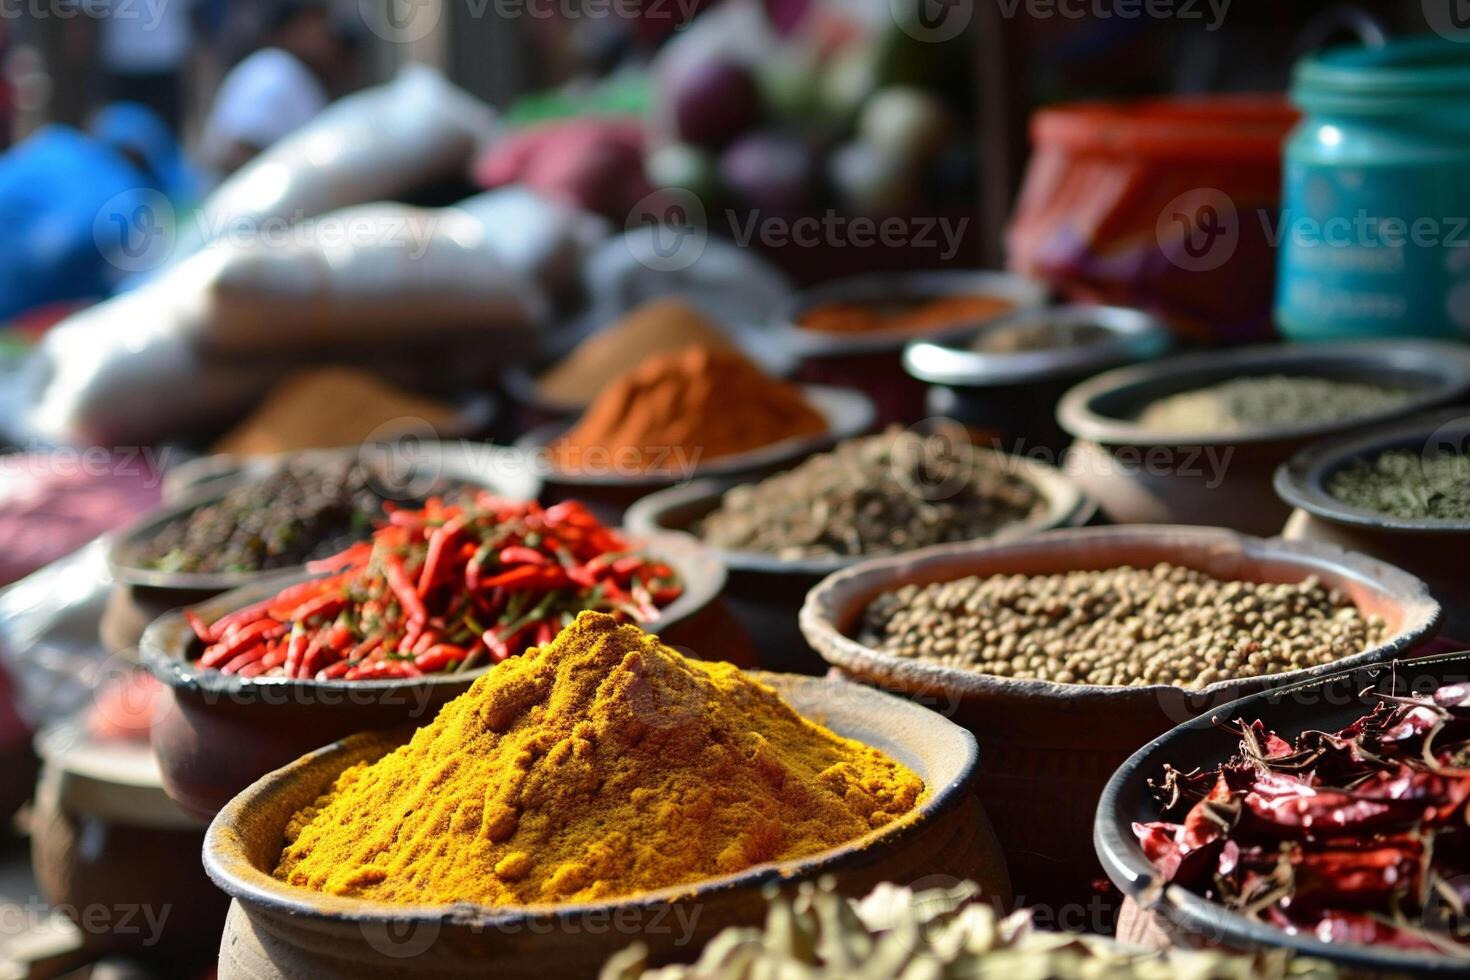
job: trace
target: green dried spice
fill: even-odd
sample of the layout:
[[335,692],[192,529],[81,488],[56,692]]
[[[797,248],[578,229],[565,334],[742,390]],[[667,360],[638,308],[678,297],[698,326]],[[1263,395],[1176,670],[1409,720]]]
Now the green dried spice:
[[911,980],[1051,978],[1055,980],[1172,980],[1185,976],[1198,980],[1284,980],[1297,977],[1336,978],[1338,972],[1328,963],[1296,957],[1283,950],[1233,956],[1210,950],[1154,952],[1131,949],[1099,936],[1042,931],[1033,926],[1025,910],[1001,918],[979,895],[979,888],[971,883],[921,892],[883,883],[859,903],[837,896],[829,879],[818,884],[804,883],[792,897],[768,891],[769,907],[765,929],[729,928],[710,941],[695,964],[649,969],[645,949],[636,945],[607,961],[600,980]]
[[1414,393],[1406,389],[1382,385],[1303,376],[1267,375],[1254,377],[1244,377],[1166,397],[1149,404],[1136,419],[1143,427],[1162,432],[1224,434],[1337,421],[1379,413],[1405,401]]
[[1331,475],[1326,482],[1326,489],[1331,496],[1353,508],[1406,520],[1470,520],[1470,457],[1455,453],[1425,455],[1408,450],[1390,450],[1370,460],[1355,459]]

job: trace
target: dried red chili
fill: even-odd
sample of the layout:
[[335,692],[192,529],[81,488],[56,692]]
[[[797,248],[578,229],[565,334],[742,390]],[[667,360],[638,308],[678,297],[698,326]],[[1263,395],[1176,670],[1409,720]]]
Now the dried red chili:
[[1240,751],[1218,769],[1184,772],[1168,767],[1153,787],[1168,819],[1133,825],[1137,840],[1165,883],[1178,884],[1234,910],[1292,933],[1308,934],[1329,942],[1355,942],[1470,956],[1470,885],[1470,826],[1465,805],[1470,798],[1470,688],[1456,684],[1409,698],[1381,697],[1370,711],[1339,732],[1308,731],[1290,741],[1268,731],[1259,721],[1231,727],[1240,738]]

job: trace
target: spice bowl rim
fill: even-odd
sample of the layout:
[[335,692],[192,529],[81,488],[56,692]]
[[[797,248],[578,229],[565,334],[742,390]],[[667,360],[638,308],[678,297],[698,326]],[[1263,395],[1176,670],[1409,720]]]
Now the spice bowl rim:
[[[1056,528],[1085,525],[1096,513],[1097,503],[1059,469],[1044,462],[977,445],[974,451],[1006,459],[1006,465],[1019,471],[1047,499],[1047,509],[1035,517],[1000,528],[996,533],[967,542],[1002,542],[1022,538]],[[663,523],[670,512],[684,508],[702,508],[706,502],[717,502],[726,492],[746,481],[705,479],[661,490],[637,500],[628,510],[624,519],[633,531],[677,530],[692,533],[687,527],[676,527]],[[892,557],[906,552],[858,555],[786,558],[767,553],[719,548],[706,543],[731,572],[824,576],[876,557]]]
[[[1004,387],[1088,375],[1122,363],[1155,359],[1169,349],[1173,338],[1165,321],[1144,309],[1117,305],[1082,303],[1068,303],[1048,306],[1025,307],[991,321],[961,337],[946,340],[920,339],[909,342],[904,348],[903,365],[910,376],[927,383],[960,388]],[[975,351],[970,345],[982,335],[1008,327],[1053,322],[1071,325],[1098,325],[1110,335],[1090,344],[1008,353]]]
[[[1226,446],[1263,445],[1308,440],[1379,424],[1439,406],[1470,391],[1470,354],[1451,342],[1414,338],[1410,339],[1349,341],[1309,345],[1261,344],[1226,350],[1177,354],[1109,370],[1075,385],[1057,402],[1056,419],[1061,428],[1075,438],[1106,446]],[[1169,431],[1149,428],[1134,419],[1108,410],[1109,405],[1123,403],[1137,411],[1162,398],[1195,390],[1233,378],[1296,372],[1309,377],[1335,377],[1352,370],[1366,378],[1392,369],[1431,381],[1402,402],[1368,414],[1319,422],[1227,432],[1205,431]]]
[[[194,592],[221,592],[246,586],[285,574],[303,575],[307,563],[262,570],[222,572],[176,572],[145,568],[130,562],[137,548],[170,524],[203,507],[218,502],[235,489],[264,480],[278,467],[295,461],[333,463],[346,458],[369,460],[371,451],[382,450],[384,465],[398,466],[402,461],[393,457],[403,448],[396,442],[243,457],[243,464],[231,475],[213,477],[148,511],[109,538],[106,559],[110,576],[115,583],[138,588]],[[481,488],[517,500],[536,500],[542,487],[539,477],[507,448],[468,440],[418,441],[409,462],[435,471],[435,479]],[[475,457],[481,454],[515,461],[514,465],[487,467]]]
[[[899,351],[916,339],[941,341],[965,336],[1003,316],[1044,305],[1051,289],[1043,280],[1008,271],[992,269],[923,269],[856,274],[824,282],[793,294],[779,312],[778,333],[798,358]],[[1009,301],[1012,307],[980,320],[940,326],[925,331],[895,330],[849,333],[815,330],[802,327],[797,322],[802,313],[814,306],[827,303],[889,300],[906,294],[921,300],[963,295],[985,295]]]
[[566,486],[611,487],[656,487],[684,483],[704,477],[734,476],[778,466],[792,462],[870,429],[876,418],[876,406],[868,394],[854,388],[800,383],[798,388],[811,406],[823,416],[827,423],[826,431],[805,437],[790,437],[752,450],[715,457],[695,464],[687,470],[654,470],[622,474],[592,474],[561,470],[550,464],[549,449],[556,440],[577,425],[581,416],[553,421],[532,429],[515,442],[515,447],[535,460],[537,469],[544,468],[546,482]]
[[[326,894],[280,882],[249,860],[239,826],[247,813],[260,810],[262,798],[286,791],[302,771],[341,761],[321,778],[323,790],[343,769],[382,747],[376,758],[404,743],[412,729],[358,733],[313,751],[291,763],[264,776],[236,796],[215,816],[206,833],[203,855],[204,869],[218,887],[236,900],[258,905],[273,913],[360,923],[388,920],[398,923],[431,923],[480,928],[512,925],[532,919],[563,919],[672,904],[684,900],[707,900],[714,896],[801,876],[814,878],[853,857],[905,840],[964,802],[979,772],[979,746],[971,733],[939,713],[911,701],[843,679],[751,671],[745,674],[774,687],[785,698],[793,697],[793,689],[810,692],[814,712],[836,690],[844,697],[868,702],[863,715],[890,734],[905,730],[905,722],[918,728],[908,738],[948,738],[951,751],[960,752],[956,776],[937,789],[926,784],[926,794],[910,813],[847,843],[803,858],[760,864],[736,873],[604,901],[495,907],[468,903],[445,905],[401,905]],[[835,732],[847,738],[861,737],[842,731]],[[797,710],[810,721],[813,715]]]
[[[140,660],[154,677],[175,689],[226,696],[256,694],[271,691],[379,692],[414,687],[466,686],[495,666],[489,663],[459,672],[426,674],[416,677],[362,679],[358,680],[272,677],[247,678],[197,666],[187,655],[197,641],[180,608],[161,615],[147,626],[139,643]],[[725,587],[726,570],[713,552],[691,535],[683,532],[660,530],[628,535],[631,543],[669,564],[679,573],[684,589],[680,596],[660,611],[660,617],[640,627],[654,634],[689,618],[713,602]],[[206,621],[264,599],[287,586],[323,575],[288,570],[187,607],[191,610],[208,610]]]
[[1398,532],[1408,535],[1426,535],[1450,533],[1470,533],[1470,519],[1407,519],[1360,508],[1341,501],[1326,490],[1325,482],[1332,474],[1354,460],[1364,460],[1395,449],[1415,449],[1422,452],[1429,437],[1442,428],[1453,427],[1463,438],[1470,437],[1470,410],[1459,408],[1423,413],[1361,431],[1344,433],[1309,444],[1276,468],[1273,481],[1276,492],[1283,501],[1316,517],[1335,523],[1373,530]]
[[[1106,704],[1203,704],[1188,710],[1191,716],[1257,687],[1271,688],[1393,658],[1435,635],[1444,611],[1421,579],[1386,562],[1327,543],[1255,537],[1223,528],[1188,525],[1121,525],[1053,530],[1006,542],[940,545],[898,555],[872,559],[828,576],[809,591],[798,616],[802,634],[826,662],[842,671],[900,689],[941,690],[967,696],[1025,701]],[[948,581],[981,572],[988,559],[1019,562],[1029,557],[1066,556],[1080,546],[1095,542],[1100,548],[1144,545],[1162,537],[1160,550],[1174,553],[1164,560],[1189,568],[1200,568],[1199,555],[1234,555],[1248,562],[1275,560],[1301,567],[1299,581],[1319,571],[1350,578],[1386,597],[1405,612],[1398,631],[1372,648],[1333,662],[1289,672],[1224,679],[1198,689],[1174,685],[1106,686],[1006,677],[922,660],[902,658],[870,648],[845,632],[874,598],[906,583]],[[967,571],[926,577],[925,569],[963,564]],[[1085,563],[1071,570],[1099,570],[1118,567],[1126,562]],[[1003,574],[1028,574],[1011,567]]]
[[[1399,671],[1412,671],[1416,677],[1437,675],[1452,665],[1470,673],[1470,649],[1418,658],[1363,664],[1247,695],[1179,724],[1136,750],[1111,774],[1100,797],[1094,819],[1093,844],[1107,877],[1126,895],[1180,927],[1231,944],[1287,948],[1298,953],[1370,970],[1406,970],[1416,973],[1465,975],[1468,959],[1366,945],[1323,941],[1306,934],[1294,935],[1261,922],[1250,920],[1175,883],[1159,889],[1156,872],[1130,832],[1136,813],[1123,802],[1130,789],[1161,770],[1175,746],[1193,733],[1217,729],[1216,719],[1249,718],[1262,706],[1335,685],[1356,704],[1386,676],[1395,678]],[[1289,722],[1292,731],[1313,728],[1319,715],[1307,706]],[[1227,737],[1222,740],[1219,762],[1235,752]],[[1333,696],[1322,696],[1315,701],[1329,710],[1338,707]]]

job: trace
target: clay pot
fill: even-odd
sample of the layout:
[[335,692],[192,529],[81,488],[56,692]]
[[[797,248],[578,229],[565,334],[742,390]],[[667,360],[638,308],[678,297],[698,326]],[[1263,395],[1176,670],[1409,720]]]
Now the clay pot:
[[1133,821],[1159,820],[1159,809],[1147,784],[1168,764],[1182,770],[1216,767],[1238,751],[1239,740],[1217,727],[1216,720],[1257,719],[1288,740],[1306,730],[1337,731],[1372,709],[1377,693],[1425,692],[1440,684],[1470,682],[1470,653],[1463,652],[1414,660],[1355,667],[1243,698],[1181,725],[1131,755],[1108,781],[1097,809],[1094,830],[1095,848],[1110,879],[1136,904],[1125,923],[1131,936],[1153,945],[1204,946],[1246,950],[1283,947],[1376,976],[1465,976],[1465,958],[1320,940],[1309,933],[1290,935],[1262,922],[1242,917],[1179,886],[1156,887],[1157,875],[1131,832]]
[[[814,648],[844,675],[918,699],[974,732],[987,767],[978,790],[1008,857],[1019,902],[1057,907],[1088,904],[1100,871],[1088,845],[1092,806],[1109,776],[1135,749],[1179,723],[1247,693],[1350,666],[1401,657],[1435,633],[1441,611],[1422,581],[1398,569],[1330,546],[1258,539],[1215,528],[1137,526],[1056,530],[1010,543],[942,546],[867,562],[829,577],[810,592],[800,614],[801,629]],[[1223,681],[1194,692],[1171,686],[1105,687],[999,677],[936,663],[899,658],[867,648],[850,636],[872,598],[904,585],[948,581],[970,575],[1047,574],[1131,565],[1147,567],[1166,561],[1228,580],[1294,583],[1314,574],[1327,586],[1342,589],[1364,614],[1384,617],[1390,635],[1377,647],[1333,665],[1263,677]]]
[[[762,666],[772,670],[812,674],[824,673],[828,666],[810,650],[798,627],[797,617],[806,593],[826,576],[866,560],[861,557],[785,559],[765,554],[714,549],[729,574],[724,600],[748,631],[761,639]],[[1094,515],[1096,508],[1058,469],[1020,457],[1004,457],[1006,465],[1031,482],[1046,499],[1046,510],[1030,520],[1004,529],[991,540],[1008,540],[1063,526],[1082,526]],[[718,507],[731,481],[702,481],[654,493],[630,507],[625,521],[635,534],[662,530],[692,531],[701,520]],[[988,450],[975,448],[975,453],[997,455]]]
[[89,956],[124,955],[185,974],[208,966],[223,928],[227,902],[215,891],[195,857],[202,845],[206,823],[184,812],[163,793],[157,766],[146,743],[96,740],[74,725],[44,731],[37,741],[45,760],[31,820],[32,867],[46,902],[76,923],[84,952]]
[[786,468],[813,453],[828,449],[841,440],[864,433],[872,427],[875,413],[871,402],[861,391],[807,384],[801,388],[807,402],[827,420],[827,430],[819,435],[787,439],[755,450],[702,460],[670,458],[667,469],[643,473],[619,468],[615,455],[610,454],[604,471],[567,473],[554,468],[549,448],[576,425],[576,420],[554,422],[530,431],[515,444],[545,477],[544,499],[551,502],[577,498],[606,523],[621,523],[628,507],[651,492],[696,479],[751,479]]
[[[194,666],[198,641],[180,611],[156,619],[141,639],[143,665],[169,688],[154,720],[151,736],[168,795],[192,813],[211,818],[227,801],[259,777],[323,745],[355,732],[428,722],[443,704],[464,692],[488,667],[418,678],[357,681],[327,680],[248,679]],[[636,536],[649,551],[674,568],[685,585],[685,593],[644,628],[662,634],[693,618],[713,602],[723,587],[725,573],[717,558],[690,536],[671,532]],[[266,597],[302,577],[290,575],[227,593],[195,608],[207,622]]]
[[[1300,346],[1270,345],[1171,357],[1107,372],[1070,389],[1057,406],[1057,420],[1075,439],[1064,468],[1116,523],[1171,523],[1222,526],[1253,534],[1276,534],[1286,519],[1290,508],[1277,497],[1272,483],[1276,467],[1313,440],[1369,426],[1457,400],[1470,391],[1470,362],[1461,346],[1427,341],[1374,342]],[[1243,376],[1263,375],[1313,376],[1404,387],[1418,392],[1393,408],[1365,416],[1309,425],[1285,425],[1246,433],[1160,433],[1134,421],[1147,406],[1159,399]]]
[[1329,495],[1324,483],[1345,464],[1360,458],[1371,459],[1389,450],[1408,450],[1417,454],[1447,450],[1462,451],[1470,434],[1470,411],[1451,409],[1422,415],[1362,432],[1325,439],[1300,451],[1275,471],[1275,488],[1282,501],[1294,508],[1282,533],[1286,539],[1328,542],[1390,562],[1423,578],[1445,609],[1445,634],[1454,638],[1470,638],[1470,580],[1465,576],[1464,555],[1470,544],[1470,520],[1408,520],[1354,508]]
[[831,875],[844,893],[860,895],[880,881],[912,883],[937,872],[978,881],[989,895],[1008,902],[1009,890],[1003,861],[973,791],[978,757],[972,736],[932,712],[884,694],[839,681],[776,675],[755,675],[777,687],[797,711],[820,719],[837,733],[879,747],[916,771],[933,791],[914,820],[901,821],[853,843],[807,859],[763,866],[707,882],[603,903],[511,908],[398,906],[328,895],[287,886],[269,875],[281,855],[285,823],[299,809],[316,798],[348,764],[380,757],[408,734],[362,734],[320,750],[258,781],[223,809],[210,827],[204,850],[205,870],[234,901],[219,960],[219,979],[408,977],[430,978],[482,977],[490,964],[498,978],[593,977],[609,955],[637,941],[649,945],[656,960],[693,959],[707,940],[727,926],[761,924],[765,912],[761,889]]

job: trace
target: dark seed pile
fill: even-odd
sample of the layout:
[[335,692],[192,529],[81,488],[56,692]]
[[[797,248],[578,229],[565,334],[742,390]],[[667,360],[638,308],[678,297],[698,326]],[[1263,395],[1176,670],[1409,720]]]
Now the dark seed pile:
[[1028,519],[1046,508],[1044,498],[1030,482],[1007,470],[999,455],[974,451],[968,444],[942,435],[924,436],[894,429],[878,435],[845,442],[829,453],[816,455],[787,472],[727,491],[719,508],[704,519],[699,530],[706,543],[726,550],[765,553],[785,558],[872,555],[985,537],[1008,525]]
[[990,354],[1008,354],[1081,347],[1101,342],[1111,336],[1110,331],[1099,325],[1088,323],[1064,323],[1039,322],[1022,324],[1003,325],[981,332],[972,345],[974,351]]
[[194,510],[165,526],[158,534],[140,546],[132,561],[139,567],[176,572],[205,573],[270,570],[289,567],[332,554],[356,540],[367,539],[382,511],[383,498],[373,490],[369,474],[355,461],[292,461],[263,479],[238,486],[216,502]]
[[1381,385],[1314,377],[1269,375],[1238,378],[1160,399],[1145,407],[1137,421],[1146,428],[1163,432],[1230,433],[1285,426],[1315,424],[1369,415],[1392,408],[1414,394],[1409,390]]
[[1470,457],[1455,453],[1423,454],[1406,450],[1383,452],[1372,460],[1353,460],[1329,478],[1325,487],[1333,497],[1354,508],[1408,520],[1440,519],[1470,521]]
[[1363,617],[1343,592],[1327,589],[1313,576],[1295,584],[1265,584],[1219,580],[1192,569],[1162,563],[1150,569],[1128,567],[1047,575],[999,575],[904,587],[877,597],[865,612],[858,639],[869,647],[902,657],[934,661],[999,676],[1103,686],[1173,685],[1195,689],[1225,679],[1273,674],[1335,662],[1370,648],[1382,639],[1387,627],[1379,617]]

